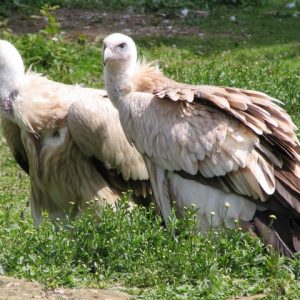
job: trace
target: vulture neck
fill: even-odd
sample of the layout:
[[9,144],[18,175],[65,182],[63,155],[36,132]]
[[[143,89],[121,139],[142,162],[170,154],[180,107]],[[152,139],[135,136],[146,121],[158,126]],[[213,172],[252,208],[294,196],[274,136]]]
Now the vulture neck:
[[127,94],[131,92],[133,87],[132,80],[135,74],[137,66],[137,62],[130,62],[130,61],[125,64],[120,65],[116,66],[112,65],[105,66],[104,72],[105,86],[109,97],[113,103],[117,106]]
[[0,71],[0,95],[1,99],[3,99],[7,97],[13,92],[19,90],[24,74],[21,74],[23,75],[13,72],[9,72],[1,70]]
[[0,101],[2,109],[6,112],[11,112],[12,106],[12,102],[18,93],[24,78],[24,65],[21,57],[17,50],[13,46],[7,42],[3,43],[3,41],[0,45]]
[[13,112],[13,108],[15,101],[15,100],[18,95],[24,74],[24,73],[20,72],[16,72],[13,70],[5,70],[1,69],[0,72],[0,105],[2,112],[8,116],[10,116]]

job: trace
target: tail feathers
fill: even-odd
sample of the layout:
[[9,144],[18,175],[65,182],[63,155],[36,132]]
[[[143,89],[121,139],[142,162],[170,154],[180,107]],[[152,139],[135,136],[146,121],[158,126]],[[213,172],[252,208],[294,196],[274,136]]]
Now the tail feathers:
[[257,211],[253,219],[254,230],[257,235],[262,238],[265,244],[270,245],[276,250],[283,255],[288,257],[292,257],[294,253],[300,251],[300,224],[295,220],[291,219],[288,215],[275,212],[273,211],[268,210],[264,211]]
[[24,171],[29,175],[29,165],[27,157],[24,151],[21,151],[24,153],[18,152],[17,151],[15,155],[14,155],[16,160],[18,164],[23,170]]
[[299,218],[300,218],[300,179],[290,172],[281,172],[275,171],[276,181],[276,191],[274,195],[277,200],[293,214]]
[[300,252],[300,225],[299,223],[297,227],[297,223],[292,230],[293,230],[293,244],[295,248],[296,252]]

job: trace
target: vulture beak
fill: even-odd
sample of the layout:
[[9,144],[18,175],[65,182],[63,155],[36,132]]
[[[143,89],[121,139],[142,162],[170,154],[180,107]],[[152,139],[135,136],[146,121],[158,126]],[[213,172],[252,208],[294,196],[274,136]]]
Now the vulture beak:
[[107,62],[108,61],[113,57],[113,53],[111,49],[109,48],[111,47],[106,47],[105,46],[104,51],[103,57],[104,63],[105,66]]

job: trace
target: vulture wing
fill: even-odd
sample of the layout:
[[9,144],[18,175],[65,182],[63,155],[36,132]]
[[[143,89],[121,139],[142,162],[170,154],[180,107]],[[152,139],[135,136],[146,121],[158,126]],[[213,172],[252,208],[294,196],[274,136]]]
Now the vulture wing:
[[1,117],[1,121],[3,132],[5,138],[9,148],[13,156],[17,162],[20,167],[28,174],[29,174],[29,164],[26,152],[23,145],[21,137],[21,132],[19,126],[14,123],[8,119],[4,117]]
[[[210,166],[217,165],[222,166],[229,161],[228,158],[222,161],[218,160],[214,162],[215,152],[220,153],[224,152],[227,154],[231,152],[231,159],[238,160],[243,163],[238,166],[250,171],[256,179],[262,193],[257,190],[257,194],[262,202],[266,198],[264,194],[270,195],[280,190],[279,185],[282,184],[289,186],[298,196],[294,197],[288,197],[284,205],[296,210],[297,214],[300,214],[300,190],[299,186],[300,182],[300,145],[295,132],[296,128],[289,115],[280,107],[276,103],[277,100],[272,98],[265,94],[259,92],[241,89],[211,86],[197,86],[195,87],[182,85],[183,87],[173,89],[169,87],[158,90],[154,93],[158,98],[176,101],[183,101],[184,110],[197,111],[210,110],[215,113],[205,113],[206,116],[217,114],[219,118],[223,115],[227,121],[227,130],[223,145],[219,147],[219,151],[210,151],[206,152]],[[206,177],[211,177],[216,175],[225,175],[226,172],[219,174],[216,168],[209,174],[202,174]],[[242,144],[247,145],[244,159],[240,152],[236,152]],[[217,128],[222,122],[220,119],[213,128]],[[233,128],[235,123],[239,127],[237,130]],[[206,124],[213,123],[208,118]],[[233,143],[227,144],[233,138]],[[228,171],[237,170],[234,167]],[[201,172],[201,163],[198,170]],[[216,141],[221,140],[217,138]]]
[[[106,96],[99,95],[99,91],[91,89],[85,89],[85,97],[88,90],[90,94],[89,100],[84,99],[74,102],[71,106],[68,113],[68,126],[73,139],[81,151],[93,160],[93,164],[98,168],[101,169],[101,173],[106,172],[106,178],[111,185],[120,190],[132,189],[135,196],[149,196],[149,192],[148,173],[142,157],[134,147],[129,144],[121,126],[118,112]],[[144,203],[146,202],[142,199],[134,199]]]

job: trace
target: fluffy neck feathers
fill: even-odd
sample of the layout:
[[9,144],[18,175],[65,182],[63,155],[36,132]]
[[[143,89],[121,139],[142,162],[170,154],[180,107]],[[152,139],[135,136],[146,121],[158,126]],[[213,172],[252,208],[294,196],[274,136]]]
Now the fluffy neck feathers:
[[77,96],[76,87],[66,85],[52,81],[41,75],[33,72],[28,71],[25,75],[18,99],[14,105],[14,118],[21,128],[25,127],[28,130],[37,134],[42,130],[52,130],[52,129],[60,126],[66,122],[66,118],[69,107],[72,103],[71,99],[76,99]]
[[167,79],[162,73],[159,68],[157,63],[155,62],[150,62],[142,61],[137,63],[137,70],[134,77],[132,79],[133,88],[132,91],[143,92],[153,93],[155,89],[157,89],[162,86]]
[[110,98],[113,102],[118,102],[123,97],[132,92],[147,92],[151,93],[160,86],[161,86],[166,79],[161,72],[155,62],[139,61],[129,67],[123,66],[120,68],[114,68],[110,66],[105,67],[104,73],[105,77],[105,84],[108,94]]

